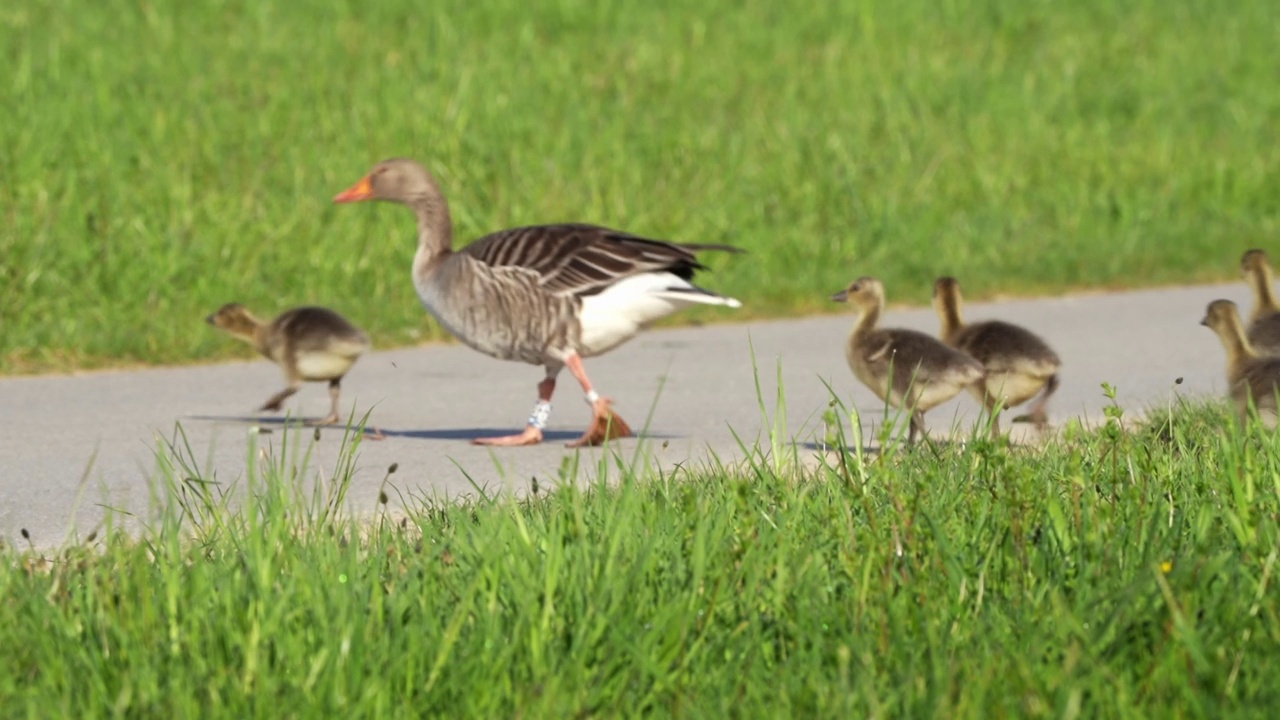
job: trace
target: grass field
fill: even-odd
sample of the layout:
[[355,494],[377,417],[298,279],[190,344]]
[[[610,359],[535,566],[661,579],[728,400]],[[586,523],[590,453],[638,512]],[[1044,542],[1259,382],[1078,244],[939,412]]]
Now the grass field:
[[[691,717],[1266,717],[1280,704],[1280,596],[1275,589],[1280,537],[1280,449],[1272,435],[1235,429],[1222,407],[1176,407],[1147,426],[1125,429],[1119,416],[1092,433],[1073,428],[1046,448],[1011,448],[982,441],[873,456],[845,452],[815,466],[757,453],[739,467],[703,467],[647,479],[610,465],[611,486],[533,488],[525,500],[478,497],[461,504],[402,498],[389,473],[382,505],[408,511],[355,522],[335,507],[380,507],[378,498],[345,498],[346,466],[312,487],[307,434],[274,449],[235,489],[213,483],[179,443],[157,492],[169,512],[135,540],[106,530],[48,557],[24,548],[5,547],[0,582],[0,697],[7,717],[602,717],[636,714]],[[252,497],[237,508],[225,500],[228,491]]]
[[1280,230],[1280,83],[1280,10],[1272,0],[997,1],[993,0],[814,2],[801,7],[762,1],[599,3],[588,0],[300,3],[272,0],[207,3],[33,0],[0,7],[0,107],[0,373],[128,363],[165,363],[248,353],[198,322],[223,301],[239,300],[268,313],[310,301],[335,306],[369,329],[383,347],[440,335],[421,312],[407,277],[414,237],[409,215],[391,207],[333,207],[329,200],[384,156],[409,155],[429,163],[446,185],[462,240],[509,225],[566,220],[597,222],[674,240],[734,243],[752,251],[747,257],[715,258],[706,284],[746,300],[741,317],[821,311],[829,294],[863,272],[884,276],[892,300],[922,302],[936,273],[956,273],[972,296],[1229,278],[1242,248],[1272,243]]

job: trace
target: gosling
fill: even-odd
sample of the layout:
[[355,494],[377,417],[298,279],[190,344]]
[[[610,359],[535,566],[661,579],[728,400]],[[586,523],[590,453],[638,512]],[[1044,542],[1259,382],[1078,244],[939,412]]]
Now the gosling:
[[1241,259],[1241,270],[1252,291],[1254,303],[1247,330],[1247,336],[1250,342],[1259,353],[1267,355],[1280,354],[1280,304],[1277,304],[1273,288],[1273,272],[1266,253],[1259,249],[1253,249],[1246,252]]
[[1228,392],[1243,422],[1247,421],[1250,402],[1254,404],[1267,427],[1275,427],[1277,418],[1277,402],[1276,393],[1280,386],[1280,358],[1260,355],[1245,334],[1236,305],[1231,301],[1219,299],[1209,304],[1201,324],[1207,326],[1217,334],[1226,351]]
[[279,411],[284,401],[298,391],[303,381],[328,381],[332,409],[328,416],[311,424],[327,425],[339,422],[339,400],[341,380],[360,356],[371,347],[366,335],[338,313],[322,307],[299,307],[284,312],[269,323],[260,320],[239,303],[229,303],[207,317],[206,322],[253,346],[260,353],[282,367],[287,381],[287,387],[269,398],[259,411]]
[[1016,407],[1040,395],[1026,414],[1014,418],[1014,422],[1031,422],[1041,431],[1048,426],[1047,402],[1059,386],[1060,358],[1038,335],[1018,325],[996,320],[967,324],[961,319],[962,297],[958,281],[951,277],[937,278],[934,286],[933,303],[941,323],[941,338],[944,343],[966,353],[981,363],[985,371],[985,380],[969,388],[990,414],[992,437],[999,436],[999,414],[1001,409]]
[[919,433],[927,436],[923,416],[928,410],[952,398],[965,388],[982,381],[984,374],[981,364],[967,355],[945,345],[927,334],[907,329],[878,329],[877,324],[883,311],[885,296],[882,283],[873,277],[862,277],[831,297],[833,301],[851,303],[860,315],[846,344],[846,358],[854,375],[883,401],[910,412],[908,444],[914,444]]

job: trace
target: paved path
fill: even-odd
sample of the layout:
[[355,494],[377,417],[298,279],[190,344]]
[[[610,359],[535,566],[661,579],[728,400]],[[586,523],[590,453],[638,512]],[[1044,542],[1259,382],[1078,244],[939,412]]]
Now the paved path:
[[[244,477],[252,426],[275,429],[254,439],[260,446],[282,442],[280,421],[252,410],[282,384],[279,370],[264,360],[178,368],[0,379],[0,538],[13,542],[26,527],[37,545],[57,545],[74,526],[83,534],[100,522],[104,505],[146,514],[157,467],[155,448],[181,424],[198,462],[226,485]],[[852,319],[840,316],[653,331],[586,365],[601,392],[617,399],[617,409],[638,429],[652,411],[647,440],[627,439],[618,445],[627,459],[640,450],[663,468],[704,463],[711,453],[726,461],[742,456],[735,434],[748,444],[767,438],[770,419],[761,414],[752,355],[768,414],[774,414],[779,362],[786,396],[789,437],[810,442],[830,399],[824,381],[862,412],[864,423],[881,422],[880,404],[849,373],[841,350]],[[539,368],[497,361],[460,346],[437,345],[375,353],[362,359],[345,380],[344,406],[371,413],[389,438],[361,445],[350,500],[356,508],[373,508],[387,466],[399,463],[392,483],[402,493],[440,497],[474,493],[471,482],[490,488],[527,488],[531,477],[550,484],[573,453],[562,446],[584,428],[589,413],[571,376],[563,375],[547,442],[538,447],[490,450],[467,443],[474,435],[517,430],[531,409]],[[968,305],[966,319],[997,317],[1035,327],[1064,359],[1063,384],[1050,409],[1055,425],[1072,415],[1097,420],[1105,403],[1099,387],[1104,380],[1118,387],[1120,403],[1135,411],[1168,403],[1175,394],[1191,396],[1223,392],[1224,353],[1212,333],[1198,324],[1208,301],[1222,296],[1246,304],[1247,288],[1239,284]],[[933,410],[927,418],[935,436],[977,417],[977,403],[964,396]],[[323,385],[309,384],[289,403],[292,412],[318,418],[327,411],[328,395]],[[889,310],[883,323],[937,332],[931,309]],[[337,459],[341,430],[325,429],[315,451],[312,467],[331,471]],[[602,451],[593,448],[580,456],[583,477],[593,477]],[[288,434],[310,444],[311,430]]]

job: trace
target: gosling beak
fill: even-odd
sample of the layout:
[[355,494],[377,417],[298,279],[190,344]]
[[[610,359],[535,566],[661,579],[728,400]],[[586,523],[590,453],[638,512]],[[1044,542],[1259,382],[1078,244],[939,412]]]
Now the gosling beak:
[[373,194],[371,183],[370,176],[366,175],[353,186],[334,197],[333,203],[345,203],[356,202],[370,199]]
[[215,314],[210,314],[205,318],[205,322],[210,325],[215,325]]
[[1207,327],[1209,326],[1209,318],[1210,317],[1206,316],[1200,321],[1199,325],[1200,324]]
[[848,290],[846,289],[838,292],[832,295],[830,299],[835,302],[848,302]]

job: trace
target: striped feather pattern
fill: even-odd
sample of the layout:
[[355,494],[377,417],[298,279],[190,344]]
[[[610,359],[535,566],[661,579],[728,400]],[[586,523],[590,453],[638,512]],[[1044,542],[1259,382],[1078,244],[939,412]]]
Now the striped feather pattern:
[[500,359],[521,361],[533,364],[558,364],[579,344],[581,332],[577,319],[582,300],[571,296],[550,295],[540,288],[537,274],[516,266],[494,267],[458,253],[428,278],[416,281],[418,293],[426,308],[446,329],[471,348]]
[[624,278],[645,272],[668,272],[689,281],[697,270],[705,269],[693,253],[698,250],[716,250],[739,252],[736,248],[720,245],[684,245],[643,238],[607,228],[584,224],[559,224],[517,228],[498,232],[475,241],[459,252],[494,268],[514,267],[537,273],[539,286],[547,292],[558,295],[579,297],[593,295]]

